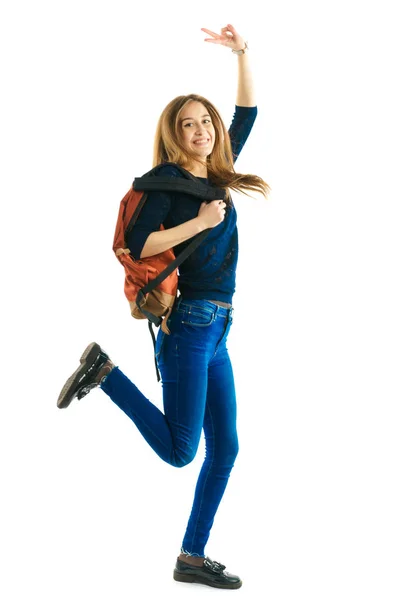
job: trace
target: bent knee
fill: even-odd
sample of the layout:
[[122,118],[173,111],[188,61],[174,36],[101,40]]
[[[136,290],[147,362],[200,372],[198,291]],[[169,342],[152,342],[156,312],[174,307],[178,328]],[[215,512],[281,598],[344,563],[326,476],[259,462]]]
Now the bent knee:
[[196,449],[189,447],[180,449],[176,449],[174,453],[174,459],[172,463],[174,467],[181,468],[191,463],[194,459],[196,455]]

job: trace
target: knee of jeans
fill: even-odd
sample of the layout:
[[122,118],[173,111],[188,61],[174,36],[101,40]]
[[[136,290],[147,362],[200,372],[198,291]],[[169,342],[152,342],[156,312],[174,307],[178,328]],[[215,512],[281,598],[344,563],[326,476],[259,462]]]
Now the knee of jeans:
[[231,462],[234,463],[238,454],[239,450],[239,445],[237,439],[232,442],[231,446],[229,446],[228,451],[228,456]]
[[239,445],[237,437],[227,440],[222,444],[220,452],[217,452],[214,461],[226,466],[233,465],[234,464],[239,451]]
[[196,455],[196,450],[190,446],[187,446],[182,448],[176,449],[174,459],[174,466],[180,468],[186,466],[191,463],[194,459]]

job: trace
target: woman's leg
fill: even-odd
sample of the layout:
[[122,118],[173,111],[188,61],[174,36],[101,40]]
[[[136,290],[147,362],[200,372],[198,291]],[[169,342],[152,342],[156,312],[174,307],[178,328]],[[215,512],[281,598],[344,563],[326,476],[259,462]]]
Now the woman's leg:
[[186,553],[195,556],[204,556],[204,551],[219,504],[222,498],[233,466],[238,452],[238,441],[236,427],[236,401],[235,388],[232,367],[226,347],[226,336],[220,343],[216,354],[209,364],[207,400],[203,426],[205,435],[206,455],[196,487],[194,501],[189,521],[182,545],[182,559]]
[[137,387],[116,367],[101,384],[101,388],[132,420],[148,443],[163,460],[176,467],[181,467],[191,462],[197,451],[203,425],[208,381],[208,363],[222,334],[222,318],[214,319],[216,309],[204,310],[202,320],[209,325],[202,324],[194,333],[183,325],[185,310],[175,311],[169,321],[170,336],[159,331],[157,343],[157,354],[162,377],[164,413],[145,397]]
[[177,357],[172,353],[161,371],[164,390],[164,413],[144,396],[134,383],[129,380],[118,368],[114,369],[101,385],[102,389],[126,414],[132,420],[147,442],[164,461],[176,467],[182,467],[189,463],[195,456],[198,446],[201,433],[204,414],[207,383],[207,367],[201,358],[194,365],[194,369],[187,374],[177,365]]

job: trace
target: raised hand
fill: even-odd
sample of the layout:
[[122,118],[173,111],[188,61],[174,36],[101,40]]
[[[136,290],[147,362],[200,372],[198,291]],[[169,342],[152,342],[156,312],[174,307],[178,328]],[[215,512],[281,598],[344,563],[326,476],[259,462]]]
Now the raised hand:
[[210,38],[206,38],[205,41],[210,43],[219,44],[226,46],[234,50],[240,50],[244,48],[245,44],[244,40],[232,25],[228,23],[228,25],[222,28],[220,34],[213,32],[210,30],[205,28],[201,28],[201,30],[211,36]]

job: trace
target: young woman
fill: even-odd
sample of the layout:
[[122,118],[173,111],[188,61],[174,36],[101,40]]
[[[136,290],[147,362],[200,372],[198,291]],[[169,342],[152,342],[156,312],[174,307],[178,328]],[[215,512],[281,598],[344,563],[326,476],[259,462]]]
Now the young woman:
[[206,557],[204,552],[216,512],[225,490],[238,450],[236,426],[236,401],[234,379],[226,342],[232,320],[232,299],[235,288],[235,275],[238,254],[236,212],[229,194],[229,189],[245,192],[256,191],[268,195],[269,187],[259,176],[236,174],[233,165],[250,132],[257,114],[247,53],[247,45],[232,25],[226,25],[219,34],[203,29],[210,37],[206,41],[227,46],[238,56],[238,88],[235,113],[228,132],[217,110],[207,99],[197,95],[179,96],[169,103],[160,116],[155,139],[154,166],[161,165],[158,175],[184,177],[181,172],[168,162],[179,164],[204,182],[226,190],[226,201],[218,200],[204,203],[192,196],[181,193],[150,192],[137,221],[126,241],[134,260],[155,255],[172,247],[178,255],[192,237],[204,229],[210,229],[208,236],[181,266],[179,276],[179,295],[168,321],[169,335],[159,330],[156,346],[156,354],[162,378],[164,413],[151,403],[111,360],[97,343],[90,344],[80,358],[80,365],[64,385],[57,403],[60,408],[66,408],[75,397],[81,398],[93,388],[99,386],[133,421],[147,442],[164,461],[176,467],[183,467],[192,461],[196,454],[202,430],[205,436],[206,456],[197,482],[192,510],[174,571],[174,579],[184,582],[195,582],[221,588],[235,589],[242,585],[240,578],[227,572],[224,566]]

